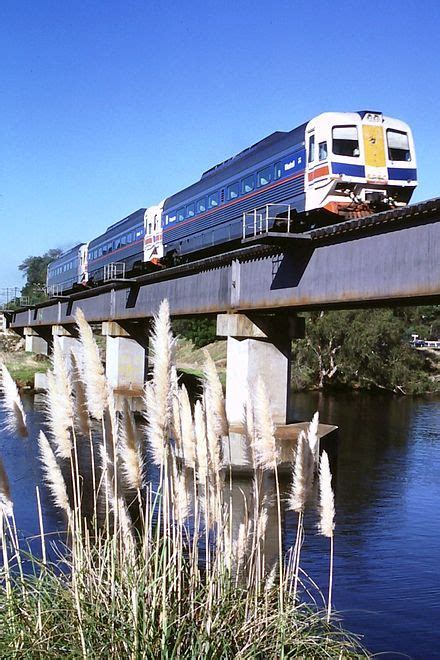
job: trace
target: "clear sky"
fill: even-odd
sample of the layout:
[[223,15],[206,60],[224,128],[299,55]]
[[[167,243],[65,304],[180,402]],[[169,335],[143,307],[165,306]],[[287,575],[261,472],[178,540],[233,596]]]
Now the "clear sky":
[[1,148],[0,175],[0,221],[1,225],[0,288],[23,283],[16,266],[27,256],[41,254],[51,247],[67,248],[100,234],[107,226],[141,207],[155,203],[198,179],[203,171],[276,130],[288,130],[322,112],[376,109],[409,122],[415,134],[420,183],[414,201],[440,196],[439,157],[440,63],[439,0],[410,1],[298,0],[194,0],[161,2],[142,0],[2,0],[0,4],[0,50],[1,72],[0,103]]

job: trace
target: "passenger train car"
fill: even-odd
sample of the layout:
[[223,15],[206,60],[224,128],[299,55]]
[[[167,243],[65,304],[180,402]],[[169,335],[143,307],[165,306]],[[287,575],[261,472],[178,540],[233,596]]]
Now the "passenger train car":
[[142,208],[107,228],[105,233],[90,241],[88,248],[88,273],[90,282],[98,282],[115,277],[128,275],[142,266],[144,259],[144,217],[146,209]]
[[352,113],[324,113],[289,132],[276,132],[233,157],[204,172],[200,180],[165,200],[163,211],[163,233],[164,255],[184,255],[241,240],[243,214],[253,209],[260,209],[269,204],[277,204],[279,209],[290,207],[296,214],[296,230],[300,231],[319,219],[323,224],[332,224],[353,214],[365,213],[408,203],[417,182],[416,160],[413,139],[409,126],[401,121],[387,117],[378,112],[364,111]]
[[88,278],[87,271],[87,244],[81,243],[65,252],[47,266],[47,281],[46,283],[47,291],[50,295],[61,295],[65,292],[73,289],[78,285],[86,283]]
[[[88,244],[87,271],[90,282],[97,283],[119,276],[131,276],[142,268],[161,267],[209,253],[227,250],[241,243],[246,216],[262,218],[266,214],[266,229],[285,229],[287,224],[291,231],[300,232],[317,225],[332,224],[345,219],[408,203],[417,184],[416,158],[412,134],[408,124],[373,110],[347,113],[325,112],[289,132],[275,132],[231,158],[205,171],[199,180],[155,206],[139,210],[109,227],[105,233]],[[48,284],[53,282],[53,271],[59,269],[58,260],[48,269]],[[66,289],[71,279],[61,282]]]

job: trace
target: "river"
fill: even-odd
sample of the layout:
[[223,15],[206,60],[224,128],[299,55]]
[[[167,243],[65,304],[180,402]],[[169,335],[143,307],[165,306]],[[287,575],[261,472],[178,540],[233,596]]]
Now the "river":
[[[339,425],[335,481],[336,509],[334,606],[341,614],[344,627],[361,635],[366,648],[387,658],[408,657],[416,659],[440,658],[440,533],[440,398],[401,398],[362,393],[332,394],[305,393],[293,395],[293,418],[309,419],[317,408],[323,422]],[[25,440],[11,437],[0,431],[0,453],[10,480],[17,525],[26,538],[38,532],[34,491],[41,475],[36,452],[36,437],[43,417],[40,404],[29,397],[24,401],[30,423],[30,437]],[[306,518],[306,534],[302,557],[302,568],[325,590],[327,582],[327,539],[315,535],[316,515],[311,511]],[[56,530],[60,521],[43,490],[45,532]],[[295,534],[296,520],[294,514],[286,514],[285,542],[290,545]]]

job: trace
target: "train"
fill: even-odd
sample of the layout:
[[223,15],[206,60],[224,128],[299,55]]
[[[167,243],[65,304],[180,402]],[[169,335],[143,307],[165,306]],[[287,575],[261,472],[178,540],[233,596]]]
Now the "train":
[[[155,205],[140,209],[112,225],[100,236],[67,252],[49,265],[47,281],[48,292],[63,293],[77,286],[98,284],[119,277],[130,277],[153,268],[162,268],[206,255],[233,249],[246,239],[248,229],[255,234],[264,231],[292,231],[300,233],[317,226],[330,225],[354,217],[408,204],[417,184],[416,156],[412,131],[406,123],[377,111],[366,110],[357,112],[324,112],[290,131],[277,131],[228,159],[204,171],[199,180]],[[64,263],[77,250],[77,281],[72,285],[73,270],[64,271]]]

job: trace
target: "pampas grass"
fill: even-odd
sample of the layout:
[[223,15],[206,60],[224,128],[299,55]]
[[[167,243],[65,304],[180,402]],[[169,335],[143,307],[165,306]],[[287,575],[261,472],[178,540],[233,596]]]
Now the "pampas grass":
[[82,355],[83,361],[81,367],[87,395],[87,404],[90,415],[97,420],[101,420],[107,404],[107,386],[103,367],[100,359],[98,347],[93,337],[93,333],[85,318],[84,314],[80,308],[76,308],[75,319],[77,325],[82,351]]
[[[227,434],[223,397],[212,361],[206,360],[202,399],[195,402],[193,415],[186,387],[178,385],[173,363],[173,347],[167,303],[163,303],[154,322],[152,342],[153,364],[151,379],[145,389],[147,453],[139,439],[128,404],[119,415],[101,368],[91,366],[98,356],[91,332],[80,313],[76,316],[83,335],[78,363],[72,357],[71,388],[64,382],[63,399],[74,398],[74,421],[61,427],[70,431],[72,440],[70,461],[58,462],[62,455],[57,444],[40,432],[39,443],[44,479],[56,506],[68,516],[68,545],[60,562],[53,568],[44,549],[42,562],[36,561],[29,579],[21,570],[16,580],[10,566],[21,557],[11,524],[0,525],[0,542],[6,579],[0,583],[0,609],[4,623],[0,645],[0,657],[15,657],[28,650],[36,657],[108,657],[239,658],[247,660],[257,657],[359,657],[357,646],[347,636],[327,625],[320,614],[291,596],[292,573],[285,567],[277,448],[267,392],[260,379],[246,409],[246,435],[251,439],[255,456],[254,475],[255,491],[240,491],[240,508],[233,508],[234,479],[225,482],[220,442]],[[79,458],[83,446],[99,447],[100,461],[85,470]],[[0,472],[0,511],[11,497]],[[147,480],[148,460],[157,466],[158,483]],[[278,539],[278,559],[273,558],[272,525],[275,521]],[[93,509],[88,513],[84,496],[92,483]],[[54,360],[53,382],[62,377]],[[263,496],[262,477],[269,486],[270,495]],[[50,407],[57,401],[53,393],[47,400]],[[41,536],[44,545],[43,518],[40,514]],[[272,496],[275,481],[276,503]]]
[[55,455],[44,432],[40,431],[38,442],[40,451],[43,473],[46,483],[50,490],[55,506],[61,509],[70,517],[72,512],[67,492],[66,485],[60,467],[57,462]]
[[46,417],[51,436],[54,442],[56,455],[62,458],[69,458],[71,454],[72,446],[71,430],[73,429],[73,405],[71,395],[66,386],[65,378],[48,371],[47,376],[47,390],[45,394],[46,412]]
[[133,416],[129,408],[128,401],[124,401],[124,405],[123,416],[119,438],[118,451],[122,464],[124,477],[128,488],[138,491],[142,490],[143,484],[144,460]]
[[2,460],[0,458],[0,511],[4,515],[8,517],[12,516],[13,510],[13,505],[11,497],[9,482]]
[[253,404],[254,418],[254,445],[253,447],[256,465],[264,469],[273,469],[277,465],[278,457],[278,449],[275,437],[275,428],[272,417],[270,407],[269,397],[266,386],[260,375],[257,380],[254,400]]
[[83,436],[88,436],[90,431],[90,421],[88,413],[86,387],[81,377],[81,373],[75,353],[72,351],[70,355],[71,363],[71,376],[72,388],[74,396],[74,420],[80,432]]
[[333,535],[334,529],[334,519],[335,515],[334,496],[331,483],[332,477],[327,453],[324,451],[321,457],[319,475],[320,497],[320,516],[319,529],[320,533],[330,539],[330,560],[329,583],[327,606],[327,621],[330,621],[331,609],[332,588],[333,576],[333,565],[334,543]]
[[6,366],[0,362],[0,392],[3,396],[2,408],[5,414],[5,418],[6,422],[5,427],[8,432],[15,432],[22,437],[27,437],[28,433],[26,423],[26,417],[16,383],[12,378]]
[[168,302],[164,300],[161,304],[158,313],[154,318],[150,343],[152,368],[152,379],[145,387],[144,399],[146,411],[147,427],[147,438],[150,444],[153,460],[157,466],[164,465],[167,454],[167,445],[169,441],[172,413],[172,393],[170,385],[171,377],[171,364],[174,348],[174,341],[171,331]]
[[196,444],[194,424],[192,416],[191,407],[187,389],[183,384],[179,389],[178,402],[180,411],[181,427],[181,445],[184,463],[187,466],[194,469],[196,464]]

